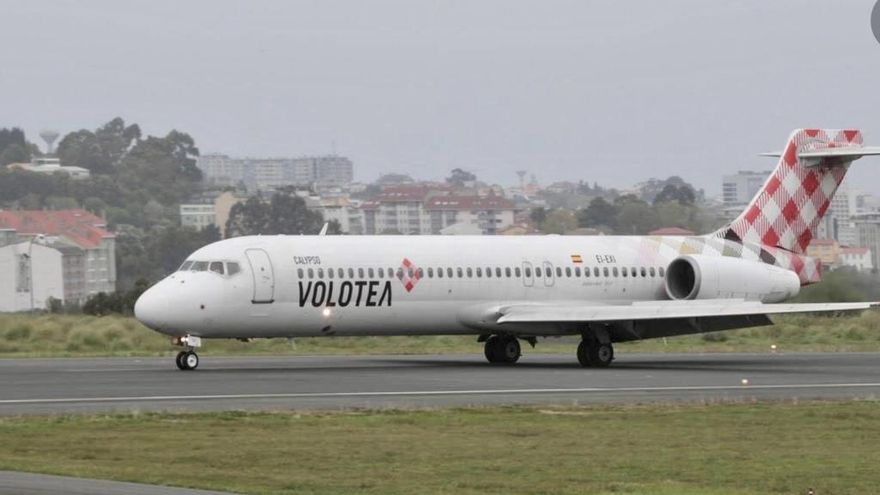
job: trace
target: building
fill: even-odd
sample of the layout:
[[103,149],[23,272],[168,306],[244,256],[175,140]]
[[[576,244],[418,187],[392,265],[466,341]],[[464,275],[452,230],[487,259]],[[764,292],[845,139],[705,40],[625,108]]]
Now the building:
[[49,157],[35,158],[29,163],[11,163],[6,168],[23,170],[36,173],[47,174],[61,173],[69,176],[74,179],[84,179],[90,177],[90,170],[81,167],[71,166],[62,166],[58,158]]
[[808,246],[806,252],[808,256],[818,259],[824,268],[831,268],[838,265],[841,248],[840,244],[835,239],[813,239]]
[[740,171],[735,174],[723,176],[722,183],[722,199],[725,210],[733,210],[736,214],[752,200],[772,173],[772,171],[754,172],[756,171]]
[[872,260],[871,250],[864,247],[842,247],[840,251],[839,264],[842,266],[852,267],[859,271],[871,271],[874,267]]
[[[99,292],[112,292],[116,290],[115,235],[106,230],[106,221],[82,209],[53,211],[0,211],[0,247],[16,245],[36,239],[42,244],[61,253],[61,268],[63,276],[63,301],[82,302],[89,296]],[[14,272],[0,272],[0,278],[14,277]],[[39,260],[34,258],[34,271],[43,270],[36,265]]]
[[206,180],[215,186],[245,188],[251,191],[268,191],[289,186],[311,186],[315,185],[324,187],[347,186],[353,182],[353,163],[348,158],[336,155],[292,158],[236,158],[220,154],[207,154],[199,157],[197,165],[202,171]]
[[0,308],[0,312],[14,312],[46,309],[50,298],[63,300],[65,291],[63,275],[63,254],[58,250],[41,244],[32,240],[0,247]]
[[382,192],[371,200],[362,204],[364,223],[364,233],[369,235],[380,234],[390,234],[425,235],[431,233],[431,220],[424,208],[424,204],[432,195],[447,194],[452,190],[447,186],[436,186],[424,185],[405,185],[391,186],[384,188]]
[[360,235],[364,234],[364,215],[359,203],[346,197],[339,197],[323,198],[310,196],[305,198],[306,204],[310,210],[320,212],[326,222],[336,221],[339,224],[341,232],[345,234],[356,235]]
[[181,226],[194,228],[200,230],[212,225],[216,225],[216,213],[214,203],[194,204],[181,204],[179,207]]
[[648,236],[691,236],[695,235],[695,232],[687,229],[676,227],[664,227],[648,232]]
[[878,253],[880,253],[880,213],[865,213],[855,215],[850,218],[856,231],[858,241],[857,246],[868,248],[870,253],[872,267],[878,267]]
[[194,228],[200,230],[212,225],[216,226],[219,229],[221,237],[225,237],[225,231],[230,212],[233,206],[238,203],[245,201],[246,198],[237,195],[230,191],[226,191],[214,197],[205,197],[199,200],[180,205],[179,210],[181,226]]
[[473,232],[485,235],[494,235],[514,224],[515,206],[513,202],[503,197],[492,194],[487,196],[468,195],[468,196],[455,195],[430,197],[423,205],[430,219],[431,234],[439,234],[449,227],[457,224],[470,225],[470,229],[459,227],[452,232]]

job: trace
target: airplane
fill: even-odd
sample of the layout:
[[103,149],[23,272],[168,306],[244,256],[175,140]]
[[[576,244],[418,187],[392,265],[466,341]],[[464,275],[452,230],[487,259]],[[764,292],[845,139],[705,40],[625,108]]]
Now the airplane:
[[174,272],[144,292],[136,302],[135,317],[149,328],[172,337],[172,343],[182,347],[175,360],[179,370],[196,370],[202,339],[239,339],[330,336],[473,335],[484,344],[484,354],[489,363],[514,364],[521,357],[521,341],[534,345],[539,337],[580,336],[576,357],[583,367],[608,367],[614,359],[613,343],[769,325],[772,314],[864,310],[876,303],[783,303],[799,293],[800,287],[820,281],[820,261],[804,254],[852,160],[880,153],[880,148],[863,146],[860,130],[795,129],[779,156],[778,165],[745,210],[732,222],[711,234],[694,236],[396,236],[257,235],[225,239],[198,249]]

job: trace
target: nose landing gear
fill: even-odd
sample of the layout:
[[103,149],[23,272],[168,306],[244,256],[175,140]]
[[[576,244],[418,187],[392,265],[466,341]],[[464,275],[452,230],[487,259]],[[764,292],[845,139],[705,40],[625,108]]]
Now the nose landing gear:
[[201,340],[199,337],[187,335],[183,337],[177,337],[172,339],[172,343],[179,346],[184,346],[185,350],[179,352],[176,357],[175,362],[179,370],[195,370],[198,366],[199,362],[199,358],[194,349],[201,346]]

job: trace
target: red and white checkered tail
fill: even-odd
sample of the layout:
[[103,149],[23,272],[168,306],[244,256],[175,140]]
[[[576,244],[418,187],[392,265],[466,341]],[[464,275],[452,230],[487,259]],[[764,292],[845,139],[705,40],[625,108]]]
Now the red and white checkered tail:
[[829,206],[834,193],[844,177],[851,162],[861,156],[879,154],[879,149],[862,147],[862,133],[857,130],[798,129],[792,133],[783,151],[768,155],[780,157],[777,167],[743,213],[730,224],[714,234],[724,238],[781,248],[796,253],[804,253],[813,237],[822,218]]

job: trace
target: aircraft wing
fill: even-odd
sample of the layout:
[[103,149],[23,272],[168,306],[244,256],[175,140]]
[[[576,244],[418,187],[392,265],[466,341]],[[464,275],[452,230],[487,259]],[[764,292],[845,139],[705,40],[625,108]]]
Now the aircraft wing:
[[686,301],[679,300],[635,302],[631,304],[619,305],[588,305],[576,302],[545,304],[517,304],[498,307],[496,324],[517,323],[536,323],[599,322],[652,320],[712,317],[727,317],[792,313],[830,312],[861,310],[880,305],[878,302],[834,303],[767,304],[758,302],[730,299]]

